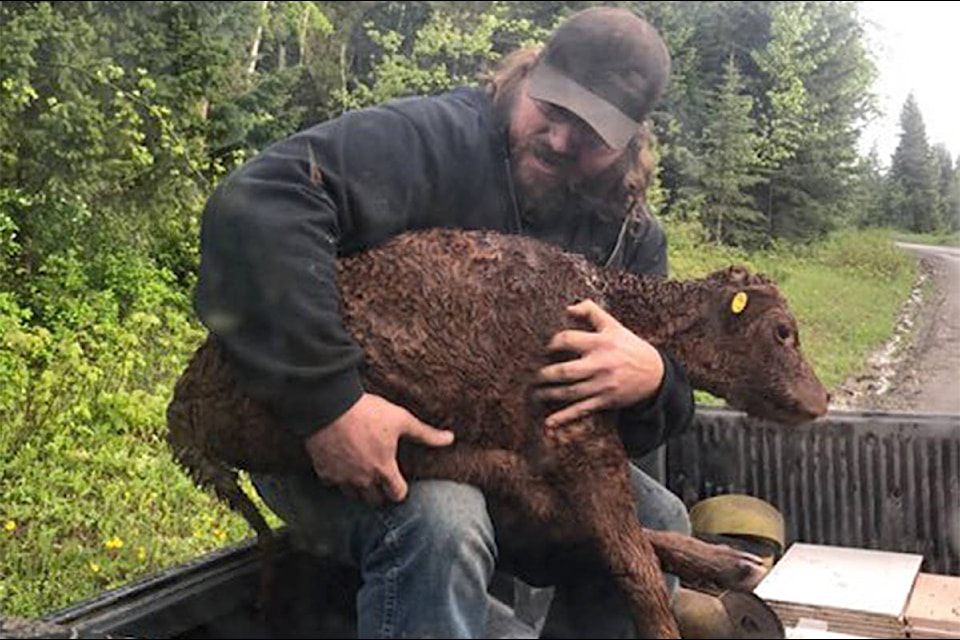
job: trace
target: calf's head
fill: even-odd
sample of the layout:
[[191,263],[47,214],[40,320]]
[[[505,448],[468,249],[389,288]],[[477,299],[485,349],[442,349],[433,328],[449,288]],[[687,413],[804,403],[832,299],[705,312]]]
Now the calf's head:
[[778,287],[764,276],[751,273],[743,267],[735,266],[715,272],[704,279],[705,291],[699,318],[691,328],[690,345],[694,352],[687,349],[680,355],[694,387],[724,398],[733,407],[755,416],[789,424],[806,422],[826,414],[830,397],[802,352],[797,323]]

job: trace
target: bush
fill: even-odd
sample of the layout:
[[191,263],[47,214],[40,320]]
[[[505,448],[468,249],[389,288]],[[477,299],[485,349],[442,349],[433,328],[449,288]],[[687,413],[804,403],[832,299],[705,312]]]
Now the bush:
[[844,270],[855,276],[871,279],[877,278],[892,282],[913,269],[914,259],[901,249],[896,247],[889,232],[874,229],[862,231],[842,231],[833,235],[825,241],[818,251],[819,259],[824,265]]

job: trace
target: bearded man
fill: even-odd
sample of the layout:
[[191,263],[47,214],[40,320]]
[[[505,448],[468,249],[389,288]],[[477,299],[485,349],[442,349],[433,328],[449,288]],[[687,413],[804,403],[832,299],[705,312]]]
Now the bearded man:
[[[660,224],[648,213],[644,197],[651,166],[647,118],[665,90],[671,63],[664,41],[649,23],[625,9],[595,8],[576,13],[560,26],[541,49],[516,51],[482,87],[465,87],[437,96],[407,98],[348,113],[277,142],[228,176],[209,199],[202,221],[200,274],[194,303],[201,321],[218,337],[247,394],[266,403],[289,429],[302,436],[316,473],[308,476],[253,475],[253,483],[269,507],[314,547],[356,563],[363,579],[357,600],[359,637],[484,637],[489,620],[488,591],[499,560],[498,543],[482,492],[472,486],[441,480],[406,481],[395,457],[401,437],[432,447],[449,446],[453,433],[423,423],[406,409],[364,389],[359,369],[363,354],[345,330],[338,309],[335,258],[358,252],[404,231],[433,227],[495,230],[544,239],[603,264],[646,275],[667,275],[667,244]],[[540,371],[543,398],[559,403],[545,425],[555,429],[591,411],[619,411],[619,431],[630,454],[642,456],[685,428],[693,416],[693,394],[680,365],[603,313],[582,318],[595,323],[595,331],[563,331],[549,345],[576,357]],[[559,617],[567,604],[576,608],[564,627],[583,637],[611,637],[633,628],[614,590],[586,582],[558,588],[553,609]],[[636,467],[632,471],[643,526],[689,531],[689,520],[681,500]]]

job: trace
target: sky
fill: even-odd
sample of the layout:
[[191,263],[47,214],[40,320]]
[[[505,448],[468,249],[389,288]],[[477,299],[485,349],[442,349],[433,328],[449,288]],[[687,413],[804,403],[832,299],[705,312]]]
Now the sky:
[[887,166],[899,140],[899,115],[908,95],[912,90],[924,121],[928,142],[932,145],[942,142],[955,160],[960,153],[960,2],[894,1],[861,1],[861,15],[867,26],[867,42],[873,52],[879,75],[874,86],[883,115],[869,125],[862,140],[861,149],[865,154],[876,144],[881,163]]

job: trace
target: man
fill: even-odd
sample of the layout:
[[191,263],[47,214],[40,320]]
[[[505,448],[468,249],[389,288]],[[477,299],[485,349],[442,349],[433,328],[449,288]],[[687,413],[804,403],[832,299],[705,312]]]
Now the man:
[[[598,8],[577,13],[560,27],[540,52],[518,52],[484,88],[463,88],[440,96],[407,99],[345,114],[273,145],[223,181],[204,212],[201,267],[196,299],[199,317],[221,340],[248,393],[267,403],[290,429],[302,436],[317,475],[308,477],[254,476],[254,483],[268,505],[318,548],[358,563],[364,580],[357,600],[360,637],[482,637],[488,620],[487,593],[498,558],[497,542],[482,494],[472,487],[444,481],[407,483],[396,463],[397,440],[404,437],[434,448],[451,444],[452,434],[422,423],[406,409],[364,391],[358,369],[362,354],[344,329],[338,313],[334,258],[362,250],[405,230],[435,226],[492,229],[538,237],[607,264],[640,273],[664,275],[667,271],[664,233],[644,207],[643,123],[665,88],[670,64],[664,41],[648,23],[626,10]],[[577,353],[578,358],[541,370],[542,397],[565,402],[546,422],[556,429],[588,411],[619,410],[622,437],[633,454],[644,454],[687,425],[693,413],[692,393],[681,369],[671,358],[602,313],[593,332],[563,331],[546,348]],[[590,637],[619,633],[630,624],[614,599],[585,584],[559,590],[557,598],[591,613],[573,617]],[[679,500],[652,479],[635,469],[641,522],[650,527],[688,529],[686,512]],[[588,317],[582,306],[570,311]]]

